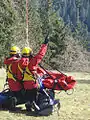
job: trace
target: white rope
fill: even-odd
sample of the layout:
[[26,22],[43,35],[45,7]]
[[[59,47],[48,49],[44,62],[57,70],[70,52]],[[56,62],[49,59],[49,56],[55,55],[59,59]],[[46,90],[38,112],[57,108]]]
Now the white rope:
[[25,45],[29,47],[29,44],[28,35],[29,37],[28,32],[28,0],[26,0],[26,41]]

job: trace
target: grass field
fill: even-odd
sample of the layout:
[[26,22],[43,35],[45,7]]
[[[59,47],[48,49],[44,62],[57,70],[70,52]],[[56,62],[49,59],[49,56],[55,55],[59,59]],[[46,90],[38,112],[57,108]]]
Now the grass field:
[[[22,107],[22,110],[20,111],[15,112],[3,111],[1,109],[0,114],[0,120],[90,120],[90,73],[79,73],[73,72],[71,73],[67,73],[65,74],[74,76],[77,81],[77,85],[76,85],[74,93],[72,95],[68,95],[64,92],[58,93],[56,93],[56,98],[59,98],[61,102],[61,109],[59,111],[59,117],[57,113],[58,112],[55,112],[51,115],[47,117],[43,116],[34,116],[31,114],[25,111],[25,110],[24,106],[20,106]],[[0,90],[2,90],[5,79],[5,71],[2,70],[4,69],[0,70]]]

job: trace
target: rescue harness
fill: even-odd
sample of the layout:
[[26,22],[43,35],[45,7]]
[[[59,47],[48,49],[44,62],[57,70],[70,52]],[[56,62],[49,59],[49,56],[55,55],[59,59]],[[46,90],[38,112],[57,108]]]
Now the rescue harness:
[[[17,75],[13,74],[13,72],[12,72],[12,64],[9,65],[9,67],[8,67],[8,78],[12,78],[13,80],[20,82],[22,84],[24,81],[26,81],[27,78],[29,78],[29,80],[34,80],[36,84],[36,81],[32,73],[30,71],[27,66],[27,67],[23,69],[20,66],[18,62],[18,68],[22,74],[22,80],[20,80],[18,79]],[[27,76],[29,76],[27,77]],[[25,79],[26,78],[26,79]],[[24,79],[25,79],[25,80]]]

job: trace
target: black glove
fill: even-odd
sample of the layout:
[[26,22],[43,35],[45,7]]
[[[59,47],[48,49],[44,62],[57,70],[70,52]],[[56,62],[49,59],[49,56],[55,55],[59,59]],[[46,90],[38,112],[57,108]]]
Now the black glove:
[[42,44],[47,44],[49,41],[49,37],[48,34],[45,38],[44,43]]

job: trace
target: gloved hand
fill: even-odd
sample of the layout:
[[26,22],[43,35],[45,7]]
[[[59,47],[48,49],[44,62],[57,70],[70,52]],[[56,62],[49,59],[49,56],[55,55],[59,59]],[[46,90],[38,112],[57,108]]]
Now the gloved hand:
[[49,41],[49,37],[47,33],[47,36],[46,36],[43,44],[47,44]]

